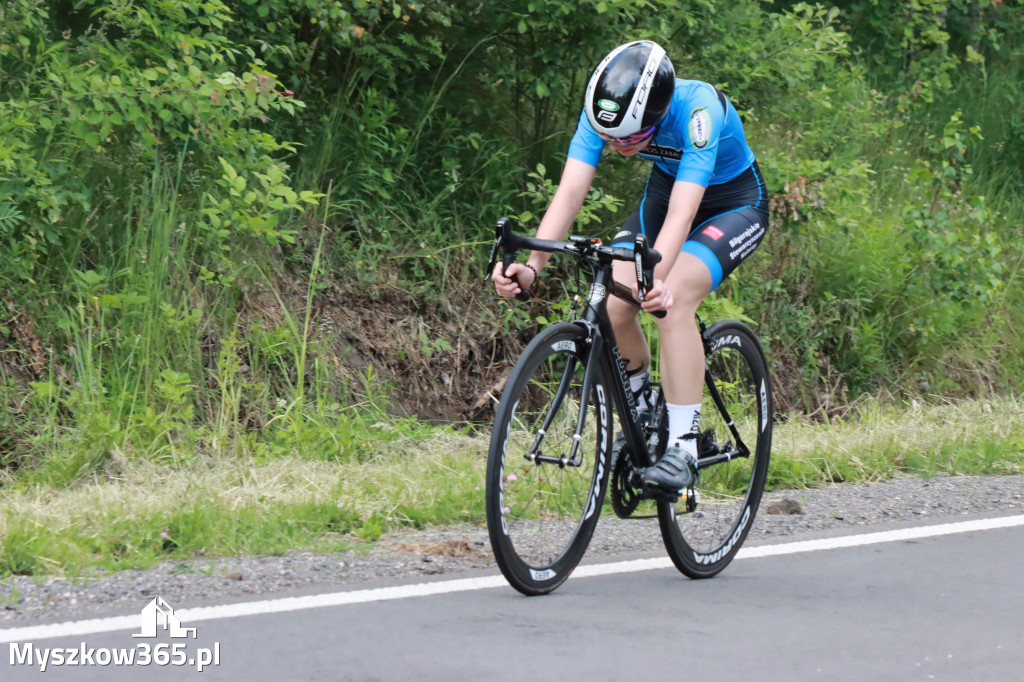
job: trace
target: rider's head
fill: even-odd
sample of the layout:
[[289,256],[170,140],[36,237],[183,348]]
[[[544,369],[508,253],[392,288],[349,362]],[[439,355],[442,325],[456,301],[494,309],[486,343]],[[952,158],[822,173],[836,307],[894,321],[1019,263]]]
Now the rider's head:
[[589,121],[598,134],[608,140],[615,140],[624,145],[649,137],[668,112],[675,86],[675,76],[672,64],[662,47],[651,41],[636,41],[619,46],[607,55],[596,67],[587,86],[584,108]]

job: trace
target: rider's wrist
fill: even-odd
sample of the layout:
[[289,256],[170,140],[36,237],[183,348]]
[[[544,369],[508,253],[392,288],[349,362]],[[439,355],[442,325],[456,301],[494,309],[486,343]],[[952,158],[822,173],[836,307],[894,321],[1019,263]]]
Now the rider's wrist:
[[525,267],[533,271],[535,280],[539,278],[539,273],[536,267],[534,267],[531,263],[527,262],[523,263]]

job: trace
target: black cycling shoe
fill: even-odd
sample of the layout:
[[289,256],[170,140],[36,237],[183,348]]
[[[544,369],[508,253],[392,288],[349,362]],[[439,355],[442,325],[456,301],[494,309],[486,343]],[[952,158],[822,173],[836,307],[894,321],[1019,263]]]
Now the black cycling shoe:
[[[664,456],[654,465],[641,470],[641,477],[644,485],[658,488],[680,494],[686,489],[694,485],[697,480],[697,472],[694,460],[690,454],[676,445],[668,448]],[[683,439],[691,439],[696,438],[694,434],[689,434]]]

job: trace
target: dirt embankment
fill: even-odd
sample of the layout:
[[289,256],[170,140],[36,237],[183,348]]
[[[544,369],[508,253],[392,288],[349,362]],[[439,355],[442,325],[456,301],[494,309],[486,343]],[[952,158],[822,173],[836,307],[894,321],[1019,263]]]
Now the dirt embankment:
[[389,286],[369,288],[334,287],[317,298],[315,316],[317,331],[329,344],[329,357],[339,378],[357,393],[378,390],[386,393],[389,410],[401,416],[417,415],[420,419],[444,422],[487,419],[518,351],[525,345],[528,335],[512,331],[497,318],[498,300],[489,286],[474,280],[430,303]]

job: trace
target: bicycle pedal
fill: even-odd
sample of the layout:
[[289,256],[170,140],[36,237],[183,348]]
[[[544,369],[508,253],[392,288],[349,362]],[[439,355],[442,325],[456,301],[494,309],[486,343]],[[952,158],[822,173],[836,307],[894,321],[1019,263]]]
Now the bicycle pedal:
[[652,486],[644,485],[642,498],[663,502],[676,503],[685,491],[677,492],[666,490],[658,486]]
[[719,453],[720,450],[717,444],[715,430],[714,428],[710,428],[698,433],[697,441],[698,459],[709,457]]

